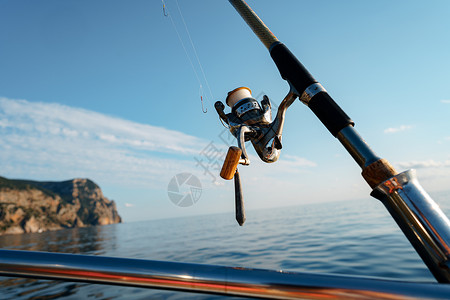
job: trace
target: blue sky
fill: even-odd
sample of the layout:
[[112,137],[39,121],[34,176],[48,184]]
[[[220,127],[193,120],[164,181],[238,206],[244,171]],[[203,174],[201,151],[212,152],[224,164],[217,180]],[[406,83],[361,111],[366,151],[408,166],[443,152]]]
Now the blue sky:
[[[233,211],[233,182],[223,181],[215,168],[223,160],[229,140],[213,108],[214,101],[224,100],[228,91],[240,86],[249,86],[260,100],[264,92],[277,104],[288,91],[267,51],[227,1],[165,1],[169,17],[163,15],[162,2],[157,0],[137,1],[20,1],[0,0],[0,176],[41,180],[62,180],[86,176],[99,184],[107,197],[115,200],[125,221],[131,221]],[[450,22],[450,1],[247,1],[281,41],[285,43],[355,122],[358,131],[379,155],[388,159],[399,171],[416,168],[422,184],[430,193],[449,189],[450,177]],[[283,139],[283,150],[279,162],[270,165],[260,162],[251,149],[251,166],[241,168],[247,210],[324,201],[367,198],[370,190],[360,175],[360,170],[343,148],[305,106],[297,101],[288,110]],[[200,200],[193,207],[181,208],[171,203],[166,192],[172,176],[184,172],[192,173],[200,179],[203,188]],[[202,114],[200,93],[209,112]],[[198,164],[198,159],[208,164],[207,172]]]

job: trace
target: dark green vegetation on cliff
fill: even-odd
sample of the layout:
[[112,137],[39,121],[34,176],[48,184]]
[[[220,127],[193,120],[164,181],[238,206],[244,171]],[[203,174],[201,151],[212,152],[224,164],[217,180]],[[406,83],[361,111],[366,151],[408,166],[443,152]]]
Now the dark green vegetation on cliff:
[[93,225],[106,225],[122,222],[114,202],[104,197],[100,188],[92,181],[88,179],[76,179],[59,182],[44,182],[24,180],[12,180],[0,176],[0,234],[8,234],[32,232],[40,232],[48,230],[55,230],[64,228],[81,227]]

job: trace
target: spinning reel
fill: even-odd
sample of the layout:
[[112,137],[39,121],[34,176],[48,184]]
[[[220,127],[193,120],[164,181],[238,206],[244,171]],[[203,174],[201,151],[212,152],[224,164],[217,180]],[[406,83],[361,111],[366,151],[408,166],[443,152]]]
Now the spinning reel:
[[215,108],[221,120],[227,124],[230,131],[237,140],[238,147],[233,146],[229,148],[225,161],[220,174],[222,178],[229,180],[234,177],[235,183],[236,213],[236,218],[241,227],[245,221],[245,216],[240,178],[237,168],[238,164],[249,165],[250,161],[245,146],[245,141],[251,141],[254,148],[259,156],[264,162],[271,163],[278,160],[282,146],[281,141],[286,109],[293,103],[297,96],[291,92],[285,97],[278,108],[275,119],[272,122],[272,109],[269,99],[265,94],[260,104],[252,97],[250,88],[245,87],[239,87],[228,93],[226,100],[226,104],[231,108],[231,112],[227,114],[224,113],[225,105],[220,101],[215,102]]

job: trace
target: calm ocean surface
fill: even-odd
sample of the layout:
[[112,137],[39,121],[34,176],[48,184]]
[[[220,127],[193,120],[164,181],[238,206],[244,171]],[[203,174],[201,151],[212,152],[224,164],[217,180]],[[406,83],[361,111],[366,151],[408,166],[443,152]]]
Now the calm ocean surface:
[[[303,272],[320,272],[372,276],[404,280],[434,282],[434,279],[381,203],[373,198],[359,201],[313,204],[295,207],[248,211],[246,224],[242,227],[237,226],[232,213],[131,223],[30,234],[0,236],[0,248],[85,254],[209,264]],[[221,299],[221,297],[186,293],[179,293],[136,288],[15,278],[0,277],[0,299],[184,299],[188,297],[195,299]],[[450,216],[450,199],[443,194],[431,194],[447,215]]]

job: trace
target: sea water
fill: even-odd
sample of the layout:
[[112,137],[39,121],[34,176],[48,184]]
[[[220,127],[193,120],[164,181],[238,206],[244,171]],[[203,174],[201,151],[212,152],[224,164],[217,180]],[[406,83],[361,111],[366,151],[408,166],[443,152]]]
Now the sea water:
[[[374,199],[356,201],[310,204],[301,206],[251,211],[247,211],[247,221],[243,227],[238,226],[232,213],[129,223],[28,234],[0,236],[0,249],[11,249],[72,253],[219,265],[303,272],[312,272],[370,276],[412,281],[435,282],[433,277],[381,203]],[[223,297],[188,293],[172,292],[139,288],[56,281],[0,277],[0,299],[186,299],[220,299]],[[448,217],[450,212],[449,193],[432,194]]]

